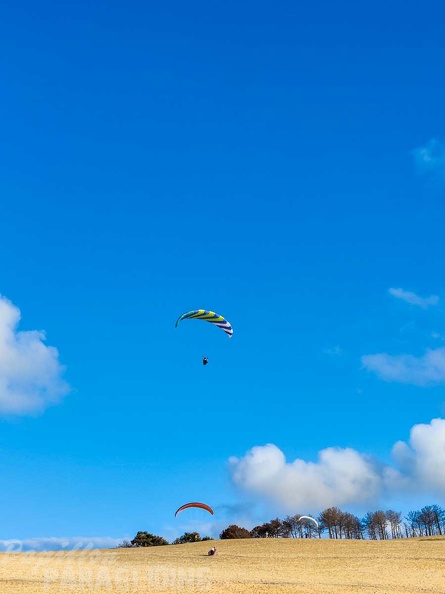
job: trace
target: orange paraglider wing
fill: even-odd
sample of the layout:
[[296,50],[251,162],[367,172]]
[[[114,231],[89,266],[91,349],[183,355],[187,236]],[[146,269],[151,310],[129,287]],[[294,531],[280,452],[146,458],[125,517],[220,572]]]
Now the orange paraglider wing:
[[182,505],[175,513],[175,517],[176,517],[178,513],[179,513],[185,509],[190,508],[198,508],[203,509],[207,511],[211,514],[213,515],[214,513],[211,507],[203,503],[197,502],[192,502]]

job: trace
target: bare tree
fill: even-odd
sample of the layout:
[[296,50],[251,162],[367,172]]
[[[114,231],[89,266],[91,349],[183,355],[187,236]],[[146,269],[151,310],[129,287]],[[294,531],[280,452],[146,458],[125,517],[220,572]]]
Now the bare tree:
[[377,540],[377,534],[376,525],[374,521],[373,512],[368,512],[362,521],[364,527],[367,533],[369,538],[372,540]]
[[285,530],[283,530],[283,523],[279,518],[275,518],[268,523],[269,529],[269,536],[275,538],[277,538],[283,536],[283,532],[285,532]]
[[297,515],[291,516],[287,516],[283,522],[283,526],[285,526],[285,530],[288,532],[288,536],[295,538],[302,537],[302,527],[299,521],[300,515]]
[[388,510],[386,513],[386,518],[390,525],[391,535],[392,539],[402,538],[401,522],[401,518],[402,512],[396,512],[393,510]]
[[321,512],[318,520],[321,527],[328,530],[329,538],[334,538],[336,539],[341,538],[341,532],[342,516],[343,512],[337,507],[331,507]]
[[407,513],[406,519],[408,523],[408,532],[411,537],[415,537],[424,535],[423,528],[422,524],[419,519],[420,513],[419,511],[411,511]]
[[377,510],[374,515],[374,520],[376,524],[378,535],[380,540],[387,540],[389,536],[388,535],[388,523],[386,513],[381,510]]
[[444,534],[445,530],[445,511],[441,507],[436,504],[435,504],[431,506],[431,509],[434,515],[434,521],[436,526],[437,534],[440,535]]
[[419,524],[423,529],[427,536],[440,535],[442,534],[442,525],[445,517],[445,513],[437,504],[432,506],[426,506],[419,511],[418,518]]
[[364,538],[364,536],[362,524],[359,518],[347,512],[343,514],[343,529],[344,535],[346,539],[360,539]]

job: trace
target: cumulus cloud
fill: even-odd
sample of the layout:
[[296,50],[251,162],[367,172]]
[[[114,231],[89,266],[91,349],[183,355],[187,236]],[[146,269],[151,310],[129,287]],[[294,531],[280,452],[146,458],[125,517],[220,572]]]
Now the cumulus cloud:
[[439,496],[445,496],[445,419],[437,418],[432,420],[430,424],[419,424],[412,427],[408,444],[402,441],[397,442],[392,449],[393,458],[401,469],[407,479],[417,488],[432,492]]
[[406,291],[401,288],[390,288],[389,293],[396,298],[400,299],[410,304],[418,306],[426,310],[428,307],[437,305],[439,301],[439,297],[436,295],[432,295],[428,297],[423,298],[419,296],[415,293],[410,291]]
[[39,551],[55,551],[62,550],[66,551],[87,550],[98,548],[114,548],[124,540],[111,537],[100,536],[98,537],[37,537],[20,540],[16,539],[4,540],[0,540],[0,551],[12,552]]
[[318,462],[309,462],[299,459],[287,462],[283,452],[275,445],[255,446],[242,458],[229,458],[229,469],[233,483],[247,493],[279,505],[286,513],[296,513],[300,510],[319,510],[326,507],[377,502],[382,496],[409,491],[416,493],[433,493],[445,497],[445,419],[433,419],[430,424],[415,425],[411,430],[409,442],[397,442],[392,449],[394,465],[385,465],[354,449],[332,447],[319,451]]
[[382,379],[389,382],[396,382],[421,386],[431,386],[445,384],[445,346],[440,348],[427,350],[425,354],[418,357],[408,354],[394,355],[390,355],[386,353],[380,353],[372,355],[366,355],[361,358],[362,364],[366,369],[375,373]]
[[48,406],[57,402],[69,391],[69,386],[62,378],[64,370],[59,361],[58,351],[53,347],[45,345],[45,334],[41,331],[18,331],[17,327],[21,317],[19,309],[4,297],[0,296],[0,413],[18,415],[39,412]]
[[278,502],[285,510],[290,512],[296,508],[321,507],[365,501],[377,497],[381,488],[381,477],[375,463],[369,458],[350,448],[328,448],[319,452],[318,462],[309,462],[299,459],[287,463],[284,453],[272,443],[264,446],[255,446],[242,459],[232,458],[229,461],[231,476],[234,483],[243,489],[258,496],[262,495],[267,499]]
[[442,174],[445,173],[445,145],[437,139],[432,139],[425,146],[414,149],[414,155],[418,170],[422,173]]

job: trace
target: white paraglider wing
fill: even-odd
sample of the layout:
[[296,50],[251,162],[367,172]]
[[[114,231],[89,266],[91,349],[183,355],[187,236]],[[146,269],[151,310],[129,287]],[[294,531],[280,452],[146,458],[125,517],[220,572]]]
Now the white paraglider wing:
[[297,520],[300,521],[305,520],[313,522],[318,529],[319,526],[318,522],[315,518],[308,516],[302,516]]

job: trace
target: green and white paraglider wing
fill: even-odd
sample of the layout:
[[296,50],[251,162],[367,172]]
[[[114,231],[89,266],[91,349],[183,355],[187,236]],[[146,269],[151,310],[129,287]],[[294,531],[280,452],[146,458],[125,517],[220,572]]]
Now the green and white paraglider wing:
[[230,323],[222,316],[212,311],[201,309],[198,310],[193,310],[185,313],[180,316],[176,322],[175,327],[177,327],[180,321],[187,319],[196,319],[206,321],[211,323],[222,329],[230,339],[233,335],[233,329]]

